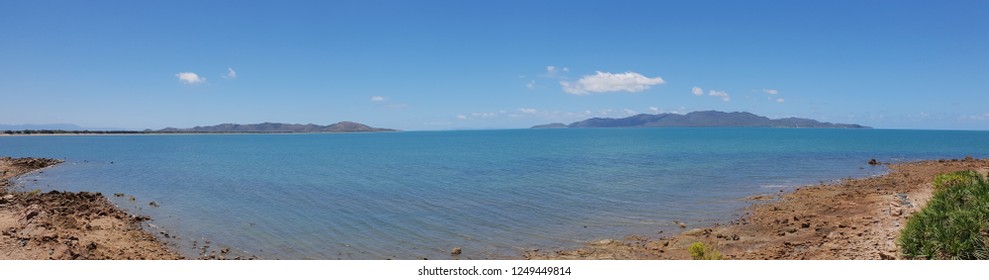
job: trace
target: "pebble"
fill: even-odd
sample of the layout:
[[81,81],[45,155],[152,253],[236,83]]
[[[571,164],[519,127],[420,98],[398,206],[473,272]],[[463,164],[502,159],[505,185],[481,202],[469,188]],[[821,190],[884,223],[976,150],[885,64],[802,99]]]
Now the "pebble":
[[455,247],[451,250],[451,254],[454,255],[458,255],[462,253],[462,249],[459,247]]

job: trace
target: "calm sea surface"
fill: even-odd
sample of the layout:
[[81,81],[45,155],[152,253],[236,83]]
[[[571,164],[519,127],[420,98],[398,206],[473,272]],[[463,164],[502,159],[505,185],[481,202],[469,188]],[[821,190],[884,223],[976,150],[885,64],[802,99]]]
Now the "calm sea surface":
[[[413,259],[417,258],[448,259],[451,247],[464,247],[462,258],[514,258],[524,249],[576,248],[585,242],[603,238],[621,238],[630,233],[657,237],[658,231],[675,232],[674,219],[695,227],[729,221],[741,214],[747,196],[843,178],[881,174],[886,170],[865,164],[871,158],[893,162],[940,158],[989,157],[989,132],[882,130],[727,128],[640,128],[632,129],[585,129],[413,132],[357,134],[68,136],[33,137],[0,137],[0,156],[66,158],[66,163],[18,178],[17,185],[26,190],[34,189],[102,192],[124,209],[154,218],[145,227],[179,236],[167,239],[189,257],[196,257],[192,242],[211,241],[211,250],[229,246],[236,254],[281,259]],[[132,195],[136,200],[113,197],[113,193]],[[152,200],[161,207],[149,207]]]

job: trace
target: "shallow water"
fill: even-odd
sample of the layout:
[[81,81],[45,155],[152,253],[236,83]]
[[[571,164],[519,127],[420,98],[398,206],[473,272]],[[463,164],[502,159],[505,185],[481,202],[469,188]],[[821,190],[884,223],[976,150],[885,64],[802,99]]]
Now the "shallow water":
[[[580,129],[413,132],[356,134],[64,136],[38,137],[0,137],[0,155],[64,158],[66,163],[18,178],[17,184],[25,189],[99,191],[128,211],[153,216],[148,226],[153,232],[166,231],[179,237],[168,239],[190,257],[196,256],[191,244],[210,240],[211,251],[230,246],[235,254],[284,259],[447,259],[451,247],[464,247],[462,258],[513,258],[527,248],[571,248],[599,238],[620,238],[628,234],[656,236],[658,231],[674,232],[673,219],[699,226],[729,221],[745,206],[744,197],[847,177],[870,176],[886,170],[865,164],[871,158],[888,161],[989,156],[989,132],[947,131],[742,128],[638,128],[634,129]],[[113,197],[113,192],[135,196],[136,200]],[[154,200],[160,207],[148,206]]]

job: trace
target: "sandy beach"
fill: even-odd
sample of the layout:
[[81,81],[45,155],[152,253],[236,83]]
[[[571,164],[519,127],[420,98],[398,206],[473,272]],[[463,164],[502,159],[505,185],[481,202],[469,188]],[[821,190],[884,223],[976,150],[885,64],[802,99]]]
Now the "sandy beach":
[[0,159],[0,240],[0,259],[42,260],[51,259],[61,260],[84,259],[143,259],[147,260],[178,259],[183,258],[165,246],[152,235],[142,229],[141,224],[147,217],[133,216],[117,208],[100,193],[78,192],[25,192],[9,190],[10,178],[60,163],[59,160],[39,158],[13,158],[5,157]]
[[680,233],[672,236],[629,236],[619,240],[606,239],[597,241],[579,249],[554,251],[532,250],[525,252],[525,259],[691,259],[688,246],[697,241],[711,245],[728,259],[786,259],[855,260],[901,259],[895,240],[909,217],[923,207],[932,194],[932,179],[938,174],[964,170],[975,170],[984,176],[989,168],[989,160],[967,158],[963,160],[932,160],[889,165],[890,173],[881,176],[842,180],[838,183],[800,187],[792,192],[770,193],[747,198],[752,204],[743,217],[724,225],[696,228],[686,225]]

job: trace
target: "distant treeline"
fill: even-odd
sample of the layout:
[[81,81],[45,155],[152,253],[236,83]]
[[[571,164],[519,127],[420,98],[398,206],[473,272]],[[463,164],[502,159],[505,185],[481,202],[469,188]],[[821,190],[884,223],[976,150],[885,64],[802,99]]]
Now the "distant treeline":
[[310,132],[288,131],[183,131],[161,130],[130,131],[128,130],[111,130],[107,131],[91,130],[4,130],[1,134],[8,135],[112,135],[135,134],[246,134],[277,134],[294,133],[298,134],[305,133],[327,133],[325,132]]
[[44,134],[48,135],[63,134],[141,134],[152,133],[152,131],[138,131],[116,130],[105,131],[75,130],[5,130],[2,134],[11,135],[29,135]]
[[2,134],[11,135],[59,135],[68,134],[72,135],[99,134],[211,134],[236,134],[241,133],[262,134],[285,133],[336,133],[359,132],[383,132],[398,131],[393,129],[377,128],[358,123],[348,121],[344,121],[328,125],[305,124],[265,123],[241,125],[229,123],[211,126],[197,126],[193,128],[182,129],[169,127],[161,130],[154,130],[148,129],[139,131],[133,130],[79,130],[45,129],[4,130]]

